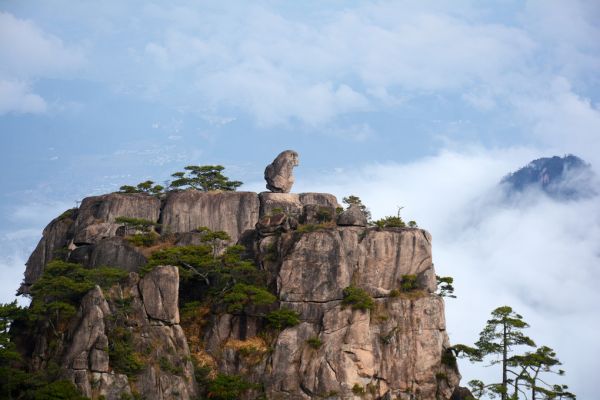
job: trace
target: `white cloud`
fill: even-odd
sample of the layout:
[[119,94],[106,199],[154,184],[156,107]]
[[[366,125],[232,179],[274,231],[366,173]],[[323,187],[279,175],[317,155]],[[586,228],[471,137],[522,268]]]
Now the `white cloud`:
[[36,94],[31,92],[31,89],[29,85],[23,82],[16,81],[0,80],[0,115],[12,112],[17,113],[44,113],[47,109],[47,105],[43,98]]
[[38,78],[62,76],[66,72],[72,71],[83,64],[84,60],[82,53],[78,50],[66,47],[58,37],[46,33],[39,28],[33,21],[20,19],[7,12],[0,12],[0,58],[2,62],[0,66],[0,115],[11,112],[20,113],[38,113],[45,112],[48,108],[46,102],[40,95],[33,92],[31,82]]
[[[380,3],[362,6],[331,14],[328,18],[315,23],[291,18],[259,6],[242,7],[213,13],[210,18],[197,14],[191,8],[184,19],[180,13],[168,8],[152,16],[165,15],[169,26],[161,40],[146,42],[145,53],[172,80],[185,79],[196,82],[199,95],[210,103],[238,107],[255,116],[260,123],[269,125],[285,123],[295,119],[310,124],[326,123],[337,116],[356,111],[369,110],[375,101],[385,106],[401,105],[402,91],[416,91],[425,95],[434,90],[456,90],[500,80],[507,74],[521,73],[535,49],[535,44],[524,30],[492,23],[477,23],[451,16],[448,11],[432,10],[426,6],[408,13],[404,4]],[[196,29],[189,22],[189,18],[197,18]],[[176,25],[182,17],[185,29]],[[232,20],[238,25],[231,29]]]
[[[447,300],[447,320],[451,343],[473,344],[493,308],[507,304],[523,315],[531,327],[527,333],[540,345],[547,345],[555,349],[568,375],[557,380],[570,385],[580,398],[592,398],[596,392],[593,385],[600,345],[592,333],[600,328],[600,315],[596,312],[600,296],[597,290],[600,280],[600,205],[598,198],[562,203],[551,200],[538,193],[529,193],[513,204],[502,203],[497,188],[498,181],[507,173],[545,154],[536,149],[519,148],[500,150],[486,150],[472,146],[461,151],[444,151],[435,156],[404,164],[376,164],[330,174],[321,182],[297,177],[297,191],[333,191],[339,198],[356,193],[370,208],[375,218],[395,214],[398,206],[403,206],[402,215],[406,220],[413,219],[432,233],[434,260],[438,274],[455,277],[458,299]],[[490,382],[499,379],[499,370],[462,363],[463,383],[478,377]]]
[[44,76],[51,76],[71,70],[83,64],[84,60],[82,53],[78,50],[65,46],[61,39],[42,30],[31,20],[20,19],[7,12],[0,12],[0,56],[3,60],[0,70],[4,73],[19,77]]

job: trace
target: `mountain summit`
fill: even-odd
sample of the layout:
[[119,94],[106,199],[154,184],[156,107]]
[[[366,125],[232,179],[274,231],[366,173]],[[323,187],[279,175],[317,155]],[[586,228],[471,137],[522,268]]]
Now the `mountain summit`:
[[501,181],[510,196],[531,189],[537,189],[541,190],[552,198],[559,200],[571,200],[596,195],[592,183],[595,177],[590,165],[575,155],[567,155],[563,157],[555,156],[536,159],[518,170],[505,176]]

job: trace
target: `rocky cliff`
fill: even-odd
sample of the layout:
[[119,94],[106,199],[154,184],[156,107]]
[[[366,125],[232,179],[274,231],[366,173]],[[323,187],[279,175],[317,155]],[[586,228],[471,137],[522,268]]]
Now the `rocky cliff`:
[[[354,207],[342,212],[333,195],[316,193],[202,192],[187,189],[160,196],[116,193],[86,198],[79,207],[50,222],[29,260],[20,292],[28,294],[51,260],[57,258],[93,269],[105,265],[127,270],[128,276],[108,288],[94,287],[80,300],[77,312],[65,327],[57,344],[51,345],[38,328],[32,342],[36,345],[29,351],[32,368],[42,368],[53,359],[59,363],[65,377],[71,379],[85,396],[92,398],[194,399],[200,396],[218,398],[319,399],[449,399],[460,378],[448,348],[443,299],[435,294],[436,280],[431,253],[431,235],[418,228],[370,228]],[[178,247],[192,252],[195,246],[206,245],[205,228],[226,232],[229,237],[212,257],[222,254],[226,245],[242,244],[244,257],[262,274],[275,301],[268,304],[251,303],[259,292],[251,292],[242,309],[223,305],[232,299],[232,286],[224,285],[218,293],[207,286],[185,286],[186,296],[194,295],[202,301],[183,303],[179,292],[180,276],[176,265],[156,265],[154,254]],[[152,222],[153,243],[142,245],[130,238],[140,234],[122,225],[123,216]],[[229,377],[241,388],[231,398],[218,391],[218,383]],[[279,309],[298,318],[294,322],[276,323],[268,316]],[[366,306],[351,301],[352,289],[365,298]],[[183,260],[178,266],[189,272]],[[180,321],[180,307],[186,311]]]

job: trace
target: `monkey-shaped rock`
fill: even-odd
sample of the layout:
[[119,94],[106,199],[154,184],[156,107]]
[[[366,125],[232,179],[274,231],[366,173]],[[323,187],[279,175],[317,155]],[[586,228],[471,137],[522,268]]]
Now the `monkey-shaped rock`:
[[265,170],[264,176],[267,183],[266,186],[271,192],[288,193],[290,192],[294,182],[294,178],[292,173],[295,166],[299,165],[299,158],[298,153],[292,150],[287,150],[280,153],[271,164],[268,165]]

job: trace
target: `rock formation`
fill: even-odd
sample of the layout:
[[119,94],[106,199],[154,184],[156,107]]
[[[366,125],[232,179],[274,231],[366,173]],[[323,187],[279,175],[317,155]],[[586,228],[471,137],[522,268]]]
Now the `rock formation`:
[[[159,198],[145,194],[112,194],[84,199],[80,208],[51,222],[28,262],[22,289],[24,293],[42,274],[49,260],[58,257],[94,268],[107,264],[129,271],[128,279],[108,289],[94,288],[84,296],[59,346],[60,367],[86,397],[109,400],[139,396],[146,399],[191,399],[207,391],[207,382],[223,373],[253,384],[239,398],[296,399],[450,399],[461,378],[452,359],[445,323],[443,299],[436,294],[436,281],[431,252],[431,235],[418,228],[371,228],[357,206],[341,211],[334,195],[315,193],[290,194],[291,170],[298,157],[291,151],[282,153],[266,171],[270,188],[284,193],[214,192],[178,191]],[[115,221],[120,216],[143,218],[160,224],[161,241],[157,248],[202,244],[197,228],[203,226],[227,232],[234,242],[242,244],[258,269],[266,274],[267,286],[278,299],[273,305],[250,307],[244,312],[233,311],[211,302],[195,306],[192,316],[180,321],[178,268],[158,265],[144,275],[147,259],[156,248],[135,246]],[[298,314],[299,323],[276,330],[269,328],[265,315],[274,310],[290,310]],[[30,361],[33,368],[45,368],[50,345],[38,334]],[[346,301],[346,288],[355,288],[372,300],[372,306],[361,309]],[[118,350],[125,348],[135,360],[124,363]],[[196,382],[193,363],[208,375]],[[405,279],[415,283],[409,291],[400,290]]]
[[299,164],[298,155],[294,150],[286,150],[279,154],[272,163],[267,166],[265,170],[264,176],[267,183],[266,188],[273,192],[282,193],[289,193],[294,182],[294,178],[292,174],[293,168]]

